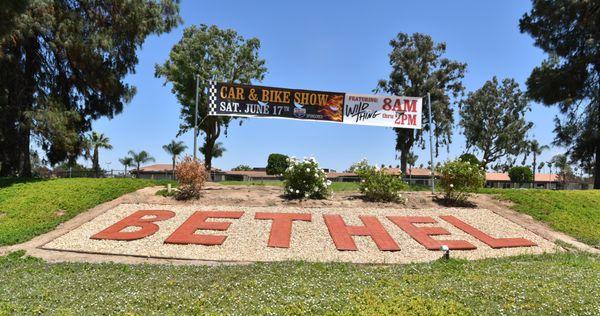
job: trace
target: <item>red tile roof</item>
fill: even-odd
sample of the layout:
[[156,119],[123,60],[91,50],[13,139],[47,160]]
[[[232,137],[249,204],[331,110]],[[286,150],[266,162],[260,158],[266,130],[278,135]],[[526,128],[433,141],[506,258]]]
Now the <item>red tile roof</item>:
[[[490,181],[509,182],[511,181],[509,176],[508,173],[486,173],[486,181]],[[559,182],[559,176],[556,174],[546,174],[536,173],[535,177],[535,181],[538,182]]]

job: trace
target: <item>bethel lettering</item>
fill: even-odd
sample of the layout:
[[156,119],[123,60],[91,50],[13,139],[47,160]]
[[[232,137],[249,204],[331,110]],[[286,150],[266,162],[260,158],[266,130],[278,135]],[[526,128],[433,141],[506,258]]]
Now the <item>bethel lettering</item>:
[[[338,251],[359,251],[354,239],[358,236],[368,236],[380,251],[402,251],[400,247],[376,216],[367,216],[357,215],[363,225],[356,226],[347,224],[340,214],[323,214],[323,220],[329,233],[332,242]],[[227,242],[227,234],[201,234],[197,231],[227,231],[231,225],[235,225],[235,220],[244,217],[244,211],[196,211],[167,238],[164,244],[194,244],[208,246],[219,246]],[[154,234],[161,228],[157,222],[169,220],[175,216],[175,212],[163,210],[139,210],[89,238],[93,239],[127,241],[142,239]],[[399,229],[427,249],[433,251],[438,251],[443,244],[454,250],[475,250],[477,246],[465,240],[437,239],[432,237],[442,235],[447,236],[452,234],[442,227],[430,226],[418,226],[414,224],[433,224],[440,223],[432,217],[426,216],[387,216],[385,219],[396,225]],[[311,225],[312,217],[311,213],[290,213],[258,212],[253,215],[255,220],[267,220],[271,221],[267,246],[278,248],[290,248],[294,225]],[[513,247],[526,247],[537,246],[535,242],[522,238],[498,238],[489,235],[454,216],[448,215],[439,215],[440,220],[453,226],[493,249]],[[211,218],[222,219],[231,219],[231,221],[206,221]],[[302,224],[294,224],[298,222],[305,222]]]

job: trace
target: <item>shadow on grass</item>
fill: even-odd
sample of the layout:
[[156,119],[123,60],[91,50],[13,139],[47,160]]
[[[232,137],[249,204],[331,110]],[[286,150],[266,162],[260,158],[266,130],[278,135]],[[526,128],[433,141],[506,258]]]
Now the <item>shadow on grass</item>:
[[15,184],[26,183],[38,182],[43,181],[47,181],[47,179],[35,178],[15,177],[0,177],[0,188],[3,188],[11,186]]

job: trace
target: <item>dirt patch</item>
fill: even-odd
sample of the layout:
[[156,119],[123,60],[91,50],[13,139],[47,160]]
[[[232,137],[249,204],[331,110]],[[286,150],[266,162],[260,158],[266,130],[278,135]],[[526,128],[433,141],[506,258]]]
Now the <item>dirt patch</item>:
[[65,210],[59,210],[54,213],[54,214],[56,217],[60,217],[65,215],[67,211]]

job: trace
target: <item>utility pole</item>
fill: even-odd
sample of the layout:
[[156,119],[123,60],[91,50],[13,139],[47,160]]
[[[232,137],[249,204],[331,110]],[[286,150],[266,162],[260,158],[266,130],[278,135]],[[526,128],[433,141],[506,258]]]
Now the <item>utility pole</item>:
[[198,73],[196,76],[196,88],[195,103],[194,124],[194,128],[193,153],[193,157],[194,161],[197,161],[197,147],[198,125],[198,111],[199,89],[199,79],[200,77]]
[[432,136],[433,132],[432,117],[432,115],[430,93],[427,93],[428,104],[429,116],[429,133],[430,153],[431,175],[431,186],[432,194],[435,194],[435,169],[433,153],[433,149]]

